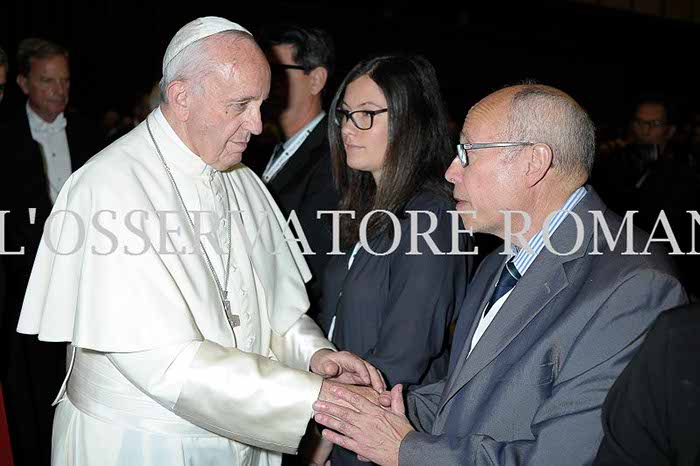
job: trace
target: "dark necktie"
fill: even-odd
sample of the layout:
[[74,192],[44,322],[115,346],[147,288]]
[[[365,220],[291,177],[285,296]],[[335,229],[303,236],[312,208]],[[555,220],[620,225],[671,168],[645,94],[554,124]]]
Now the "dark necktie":
[[493,304],[513,288],[521,277],[514,264],[512,257],[506,264],[503,269],[492,296],[484,312],[484,316],[486,316]]

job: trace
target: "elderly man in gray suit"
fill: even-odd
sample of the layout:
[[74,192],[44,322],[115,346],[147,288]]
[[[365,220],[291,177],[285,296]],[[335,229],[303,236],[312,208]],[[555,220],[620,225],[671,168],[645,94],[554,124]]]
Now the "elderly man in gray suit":
[[381,465],[590,465],[602,438],[601,407],[608,390],[637,349],[649,325],[661,311],[686,302],[686,295],[664,256],[639,229],[615,238],[616,231],[633,227],[608,210],[593,189],[586,185],[594,155],[594,126],[586,113],[569,95],[548,86],[529,84],[509,87],[489,95],[471,109],[465,121],[456,158],[445,175],[453,185],[457,209],[468,227],[504,238],[505,246],[484,259],[470,287],[456,328],[448,377],[440,382],[409,391],[405,407],[400,386],[394,387],[384,408],[342,389],[336,394],[355,406],[355,411],[327,402],[318,402],[316,420],[327,427],[323,437]]

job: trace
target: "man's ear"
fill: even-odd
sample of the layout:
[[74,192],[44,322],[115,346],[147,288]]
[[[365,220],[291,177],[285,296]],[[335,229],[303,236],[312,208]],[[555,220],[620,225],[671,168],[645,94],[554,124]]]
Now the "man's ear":
[[316,67],[310,72],[311,80],[311,86],[310,90],[313,95],[317,95],[321,93],[325,86],[328,78],[328,70],[323,67]]
[[16,78],[16,81],[18,85],[21,89],[24,94],[27,95],[29,94],[29,86],[28,79],[25,75],[18,74]]
[[169,84],[166,90],[166,94],[168,98],[168,105],[179,121],[185,121],[189,118],[191,101],[192,101],[190,89],[183,81],[176,80]]
[[551,148],[548,144],[538,143],[530,148],[532,150],[525,152],[528,156],[525,176],[529,187],[533,186],[540,182],[545,176],[552,166],[553,162],[553,153]]

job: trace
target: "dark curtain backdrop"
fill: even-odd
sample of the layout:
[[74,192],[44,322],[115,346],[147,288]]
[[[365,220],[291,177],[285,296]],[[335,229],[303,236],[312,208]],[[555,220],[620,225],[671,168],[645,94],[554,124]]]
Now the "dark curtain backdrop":
[[[293,22],[323,27],[333,34],[337,44],[338,66],[334,84],[360,59],[371,54],[400,51],[424,53],[436,66],[453,119],[460,123],[468,108],[479,98],[502,85],[530,78],[558,86],[572,94],[590,111],[599,126],[617,123],[624,118],[625,105],[638,91],[662,89],[674,94],[683,104],[698,106],[697,76],[693,71],[700,30],[700,25],[567,2],[520,2],[519,7],[503,2],[421,2],[418,7],[408,7],[402,2],[283,2],[275,1],[239,2],[183,1],[137,2],[132,0],[79,2],[64,0],[1,0],[0,5],[0,44],[11,57],[10,79],[14,80],[14,54],[19,40],[32,35],[53,39],[71,50],[72,77],[71,105],[84,113],[97,115],[110,107],[126,110],[138,95],[146,92],[160,77],[161,58],[172,34],[187,21],[202,15],[221,15],[256,31],[271,23]],[[20,100],[17,86],[9,85],[10,99]]]

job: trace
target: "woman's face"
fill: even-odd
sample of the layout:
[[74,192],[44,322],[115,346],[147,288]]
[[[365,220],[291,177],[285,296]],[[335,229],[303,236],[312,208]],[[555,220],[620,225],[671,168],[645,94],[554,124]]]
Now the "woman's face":
[[350,83],[346,88],[340,108],[348,112],[362,111],[352,116],[359,122],[373,120],[371,128],[366,130],[359,129],[349,118],[342,125],[341,130],[342,138],[347,157],[347,165],[353,169],[372,173],[376,183],[380,180],[388,142],[388,112],[379,113],[373,116],[363,112],[387,109],[387,102],[383,93],[374,81],[365,74]]

